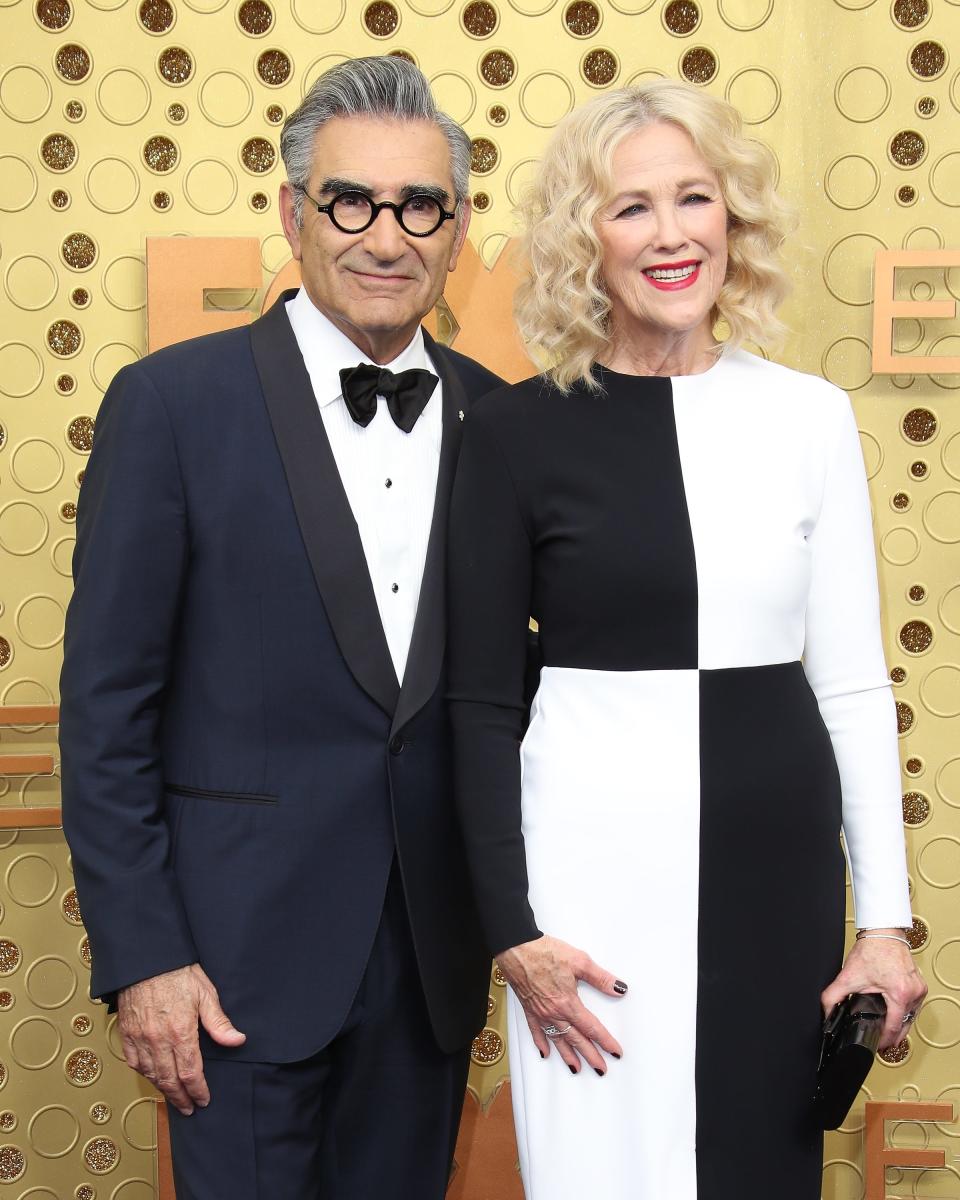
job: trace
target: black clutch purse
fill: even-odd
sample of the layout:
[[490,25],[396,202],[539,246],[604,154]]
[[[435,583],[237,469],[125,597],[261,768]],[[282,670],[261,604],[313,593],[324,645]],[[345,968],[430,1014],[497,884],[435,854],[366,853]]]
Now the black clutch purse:
[[886,1014],[886,1003],[879,993],[855,993],[836,1005],[824,1024],[814,1106],[818,1122],[823,1130],[837,1129],[846,1117],[854,1100],[872,1065],[880,1039]]

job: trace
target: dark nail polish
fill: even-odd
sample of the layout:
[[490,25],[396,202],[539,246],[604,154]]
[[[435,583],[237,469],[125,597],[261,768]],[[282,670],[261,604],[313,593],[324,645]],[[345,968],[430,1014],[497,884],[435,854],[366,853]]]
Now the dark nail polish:
[[542,1050],[539,1051],[541,1059],[545,1059],[546,1055],[545,1054]]
[[604,1071],[598,1068],[594,1068],[595,1071],[597,1075],[601,1077],[601,1078],[604,1077],[605,1073]]
[[613,1052],[612,1053],[612,1057],[613,1057],[618,1060],[622,1059],[621,1058],[621,1055],[617,1053]]
[[578,1073],[577,1068],[572,1065],[568,1064],[569,1069],[572,1074],[577,1075]]
[[628,990],[628,985],[622,981],[616,979],[613,986],[615,992],[620,995],[626,994]]

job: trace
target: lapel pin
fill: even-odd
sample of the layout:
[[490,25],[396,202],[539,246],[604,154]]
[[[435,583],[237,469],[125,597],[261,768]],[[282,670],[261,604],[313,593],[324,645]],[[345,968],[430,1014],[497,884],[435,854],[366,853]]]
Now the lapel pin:
[[461,422],[464,420],[464,412],[462,409],[458,411],[458,417]]

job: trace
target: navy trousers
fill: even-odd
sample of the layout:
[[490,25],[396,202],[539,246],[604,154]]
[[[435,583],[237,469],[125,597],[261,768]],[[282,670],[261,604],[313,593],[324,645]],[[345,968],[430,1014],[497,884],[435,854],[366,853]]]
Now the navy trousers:
[[396,865],[389,883],[381,922],[360,988],[341,1031],[331,1043],[307,1060],[291,1063],[261,1063],[205,1058],[204,1068],[211,1095],[211,1104],[188,1117],[168,1108],[177,1200],[441,1200],[446,1190],[464,1096],[470,1047],[452,1056],[441,1052],[433,1039],[417,969]]

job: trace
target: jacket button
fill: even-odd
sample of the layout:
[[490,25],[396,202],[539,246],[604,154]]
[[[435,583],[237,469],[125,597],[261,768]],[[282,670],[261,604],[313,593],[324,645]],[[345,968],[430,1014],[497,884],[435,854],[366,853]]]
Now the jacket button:
[[391,754],[398,755],[402,753],[405,747],[405,743],[402,737],[396,734],[389,742],[389,749]]

